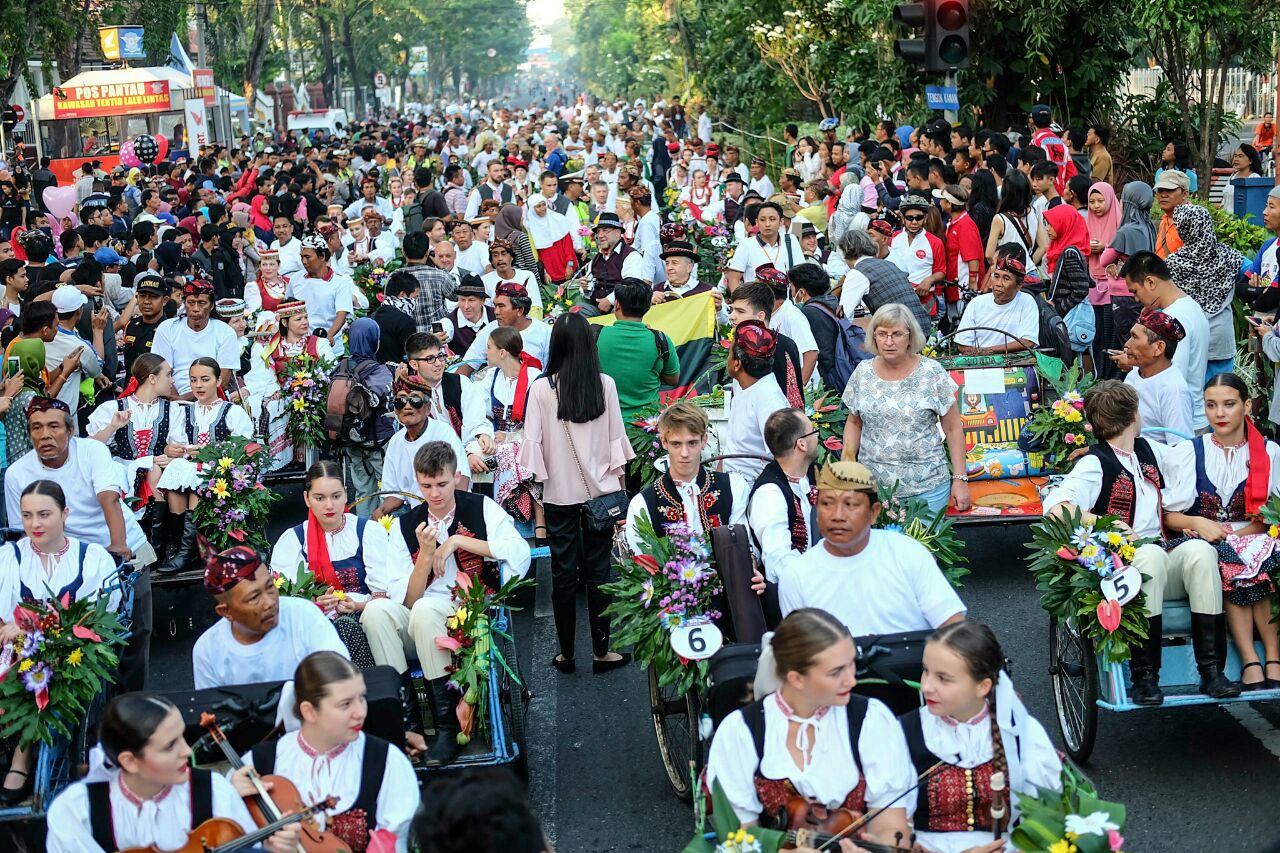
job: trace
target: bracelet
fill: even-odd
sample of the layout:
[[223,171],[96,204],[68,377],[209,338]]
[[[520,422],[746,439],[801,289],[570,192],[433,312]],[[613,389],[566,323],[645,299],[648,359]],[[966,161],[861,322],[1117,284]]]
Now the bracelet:
[[952,481],[958,481],[967,482],[967,475],[963,474],[954,474],[950,477]]

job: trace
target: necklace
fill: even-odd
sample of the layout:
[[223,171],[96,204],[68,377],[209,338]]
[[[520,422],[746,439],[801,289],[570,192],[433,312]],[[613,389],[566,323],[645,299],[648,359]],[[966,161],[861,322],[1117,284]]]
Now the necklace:
[[69,550],[69,540],[65,538],[62,548],[55,552],[46,552],[41,550],[34,544],[31,545],[32,552],[39,558],[42,568],[47,578],[52,578],[56,572],[61,560]]

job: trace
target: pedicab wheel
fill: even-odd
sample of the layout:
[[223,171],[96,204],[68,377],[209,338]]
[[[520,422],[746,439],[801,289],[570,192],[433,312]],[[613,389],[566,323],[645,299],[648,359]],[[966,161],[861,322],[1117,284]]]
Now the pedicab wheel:
[[73,778],[82,778],[82,769],[87,771],[90,751],[98,741],[98,729],[108,701],[116,694],[105,684],[103,689],[91,699],[73,733],[68,758]]
[[649,693],[653,723],[659,749],[668,780],[678,797],[685,802],[691,802],[693,790],[690,767],[692,762],[695,776],[700,773],[704,765],[703,746],[699,733],[700,708],[701,704],[697,689],[693,688],[682,694],[675,685],[660,686],[656,670],[650,666],[648,671]]
[[1059,729],[1066,753],[1075,761],[1082,763],[1088,760],[1094,746],[1097,734],[1099,689],[1097,660],[1093,644],[1089,637],[1081,632],[1073,619],[1060,620],[1055,617],[1051,620],[1050,635],[1050,665]]

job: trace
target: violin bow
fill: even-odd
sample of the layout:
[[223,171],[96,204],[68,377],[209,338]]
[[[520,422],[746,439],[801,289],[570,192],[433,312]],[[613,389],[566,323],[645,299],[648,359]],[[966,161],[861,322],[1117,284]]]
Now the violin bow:
[[907,794],[918,789],[920,785],[942,769],[945,765],[944,761],[939,761],[918,776],[914,783],[889,802],[873,811],[869,811],[846,827],[833,835],[816,849],[820,851],[828,850],[832,844],[837,843],[851,833],[865,826],[888,809],[892,807]]

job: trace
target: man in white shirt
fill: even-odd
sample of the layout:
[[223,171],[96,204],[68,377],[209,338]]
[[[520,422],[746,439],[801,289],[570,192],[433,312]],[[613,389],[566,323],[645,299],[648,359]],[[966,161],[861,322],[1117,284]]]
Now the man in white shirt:
[[[445,442],[454,449],[459,473],[468,471],[465,452],[458,436],[447,423],[429,417],[430,389],[414,374],[402,374],[395,379],[392,392],[395,417],[403,428],[394,434],[385,446],[381,482],[382,489],[389,493],[401,492],[412,495],[417,494],[413,470],[413,458],[418,449],[431,440]],[[389,494],[371,515],[374,520],[394,513],[405,504],[404,498]]]
[[750,163],[749,170],[750,178],[748,184],[748,190],[758,192],[762,198],[768,198],[774,194],[774,185],[766,173],[766,164],[762,158],[754,157]]
[[[1210,332],[1208,320],[1198,303],[1175,285],[1166,263],[1153,252],[1136,252],[1125,264],[1121,272],[1130,291],[1144,309],[1155,309],[1171,315],[1179,321],[1185,333],[1172,357],[1172,364],[1182,375],[1193,401],[1193,425],[1197,433],[1207,431],[1209,426],[1205,413],[1203,389],[1205,380]],[[1113,355],[1113,361],[1123,369],[1130,366],[1126,357]]]
[[301,256],[305,274],[289,280],[286,297],[300,299],[306,304],[309,321],[313,328],[324,330],[336,356],[344,353],[341,334],[354,313],[353,298],[354,284],[351,278],[334,272],[329,262],[331,255],[326,241],[317,234],[304,238]]
[[812,487],[813,466],[818,452],[818,431],[801,410],[788,408],[773,412],[766,421],[764,435],[766,445],[773,458],[753,484],[749,503],[748,516],[753,544],[763,565],[766,579],[776,585],[778,578],[778,568],[788,556],[804,554],[817,538],[813,515]]
[[489,396],[486,387],[456,373],[446,373],[445,368],[449,358],[442,350],[442,345],[438,338],[428,333],[415,333],[406,342],[405,351],[410,370],[430,389],[429,417],[445,423],[457,434],[465,447],[477,446],[479,453],[468,453],[469,469],[472,474],[484,473],[486,469],[483,457],[493,455],[495,448]]
[[384,218],[389,219],[393,216],[395,211],[388,199],[378,195],[378,180],[371,176],[366,176],[361,182],[361,197],[347,207],[345,213],[350,218],[363,215],[363,211],[367,208],[372,208]]
[[808,384],[817,363],[818,349],[808,319],[800,309],[789,300],[791,285],[788,275],[773,268],[762,266],[757,269],[757,280],[768,284],[774,296],[773,312],[768,320],[770,328],[795,342],[801,357],[801,385]]
[[483,200],[496,199],[502,204],[514,202],[514,191],[510,185],[504,182],[504,176],[505,166],[500,159],[494,159],[487,164],[486,180],[478,184],[469,195],[464,219],[470,220],[478,217],[480,204]]
[[452,224],[451,235],[456,251],[456,268],[481,276],[491,271],[488,245],[475,239],[474,226],[489,220],[478,220],[474,222],[459,219]]
[[721,465],[725,471],[738,474],[748,482],[754,483],[771,455],[764,440],[766,423],[774,412],[790,407],[773,373],[773,361],[777,352],[778,336],[759,320],[749,320],[738,324],[735,329],[733,346],[728,356],[727,367],[730,377],[736,381],[741,390],[731,396],[728,407],[728,431],[721,449],[723,455],[748,457],[725,459]]
[[320,609],[306,599],[281,596],[273,581],[270,569],[250,547],[238,546],[219,553],[205,569],[204,587],[215,599],[215,613],[221,618],[198,638],[192,650],[194,686],[197,690],[251,683],[292,680],[297,666],[307,655],[320,651],[331,651],[349,659],[349,653],[332,624]]
[[195,359],[206,356],[216,360],[220,368],[219,386],[225,388],[229,384],[232,374],[240,367],[240,346],[234,330],[223,321],[211,319],[213,304],[213,285],[197,279],[188,282],[183,286],[185,315],[160,322],[153,337],[152,352],[164,358],[172,368],[175,390],[182,400],[195,400],[190,388],[189,367]]
[[376,662],[404,673],[408,668],[406,649],[413,649],[430,686],[438,732],[428,754],[427,764],[447,764],[455,758],[460,748],[455,739],[459,729],[454,711],[458,697],[448,689],[450,653],[436,645],[436,639],[447,636],[446,621],[457,608],[452,596],[455,585],[482,582],[496,590],[507,580],[527,575],[532,552],[507,513],[489,497],[457,490],[456,452],[445,442],[429,441],[416,451],[413,462],[414,490],[425,500],[398,519],[391,527],[387,561],[392,582],[386,597],[370,600],[360,617]]
[[[92,345],[77,334],[76,328],[88,303],[88,298],[75,285],[65,284],[55,288],[51,300],[58,316],[56,331],[53,339],[45,346],[45,367],[51,371],[65,366],[64,359],[74,366],[67,375],[57,396],[64,403],[73,410],[78,407],[81,383],[84,378],[98,379],[103,373],[102,354],[104,350],[106,315],[105,311],[95,320],[94,341]],[[70,358],[78,353],[78,360]]]
[[769,571],[777,572],[781,615],[806,607],[824,609],[844,622],[854,637],[931,630],[962,620],[967,610],[925,546],[900,532],[872,529],[881,509],[874,477],[862,464],[851,461],[828,463],[817,476],[817,526],[823,538],[802,555],[788,555]]
[[497,285],[493,301],[495,319],[480,330],[464,356],[464,364],[458,368],[457,373],[464,377],[469,377],[481,365],[485,363],[488,339],[494,328],[498,326],[510,326],[520,333],[525,351],[538,360],[540,367],[546,363],[550,343],[551,325],[533,320],[527,316],[533,304],[528,291],[522,284],[501,283]]
[[726,284],[731,292],[739,283],[755,281],[757,267],[769,265],[784,273],[789,271],[791,267],[804,262],[804,255],[798,239],[793,234],[782,232],[783,212],[781,206],[775,202],[765,201],[758,206],[756,224],[759,233],[738,243],[725,274]]
[[[1098,516],[1115,515],[1140,538],[1163,539],[1162,506],[1189,506],[1196,473],[1167,464],[1174,450],[1140,437],[1139,398],[1132,386],[1108,379],[1085,394],[1085,417],[1098,441],[1043,500],[1047,515],[1063,517],[1065,513],[1077,513],[1085,524]],[[1137,705],[1152,706],[1164,703],[1159,681],[1162,655],[1163,601],[1187,598],[1191,612],[1192,643],[1202,692],[1216,699],[1239,695],[1239,686],[1226,679],[1219,666],[1219,650],[1225,658],[1226,627],[1223,612],[1223,594],[1216,547],[1203,539],[1193,537],[1168,550],[1155,543],[1139,546],[1131,563],[1142,575],[1148,638],[1142,647],[1131,649],[1129,698]]]
[[284,278],[303,272],[300,254],[302,244],[300,240],[294,236],[295,226],[292,217],[282,213],[274,216],[272,229],[276,239],[269,248],[277,252],[279,257],[279,275]]
[[[997,253],[997,258],[990,271],[991,292],[976,297],[965,309],[956,338],[961,354],[980,355],[1017,352],[1034,349],[1038,343],[1039,331],[1039,313],[1034,297],[1020,292],[1025,274],[1025,261],[1001,252]],[[1014,247],[1019,254],[1021,247]]]
[[369,245],[369,258],[372,262],[384,264],[394,260],[398,245],[396,237],[389,231],[384,229],[386,220],[378,211],[371,207],[366,207],[361,215],[366,232]]
[[707,145],[712,144],[713,128],[713,123],[707,111],[707,106],[703,103],[699,103],[696,108],[697,114],[697,138]]
[[635,232],[632,248],[641,253],[645,258],[646,274],[641,277],[652,283],[662,283],[665,279],[665,268],[660,256],[663,250],[660,240],[661,218],[653,208],[653,199],[650,189],[642,184],[637,184],[629,188],[628,194],[637,219]]
[[1192,396],[1181,375],[1172,365],[1172,357],[1185,334],[1180,322],[1169,314],[1148,309],[1141,315],[1124,347],[1125,357],[1134,366],[1125,377],[1125,382],[1137,391],[1140,403],[1139,411],[1144,432],[1156,429],[1169,431],[1148,433],[1146,437],[1171,446],[1194,436]]

